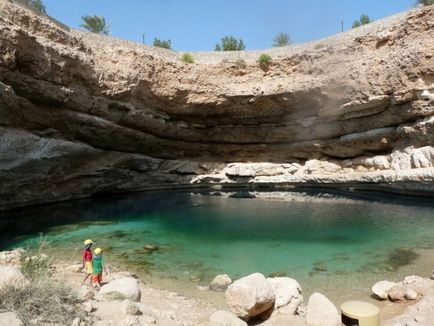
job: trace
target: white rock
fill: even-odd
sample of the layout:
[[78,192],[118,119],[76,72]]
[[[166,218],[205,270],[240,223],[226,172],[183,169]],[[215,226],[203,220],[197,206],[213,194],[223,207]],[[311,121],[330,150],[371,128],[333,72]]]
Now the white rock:
[[399,284],[392,287],[387,291],[388,294],[388,298],[392,301],[404,301],[405,299],[405,295],[408,289],[404,286]]
[[2,265],[4,266],[0,266],[0,291],[2,290],[1,289],[7,286],[12,286],[19,287],[24,286],[28,283],[27,282],[24,276],[21,272],[19,268],[12,266],[6,266]]
[[387,300],[388,298],[388,291],[394,286],[398,285],[397,283],[386,281],[379,281],[381,282],[377,282],[372,288],[372,292],[380,299],[383,300]]
[[75,273],[81,273],[83,269],[82,268],[82,264],[80,263],[77,263],[70,265],[67,269],[72,272]]
[[97,296],[97,300],[103,301],[104,300],[123,300],[128,299],[132,301],[139,301],[141,296],[140,288],[138,282],[135,278],[127,277],[123,277],[115,280],[105,285],[103,285]]
[[415,291],[411,289],[407,288],[406,292],[405,293],[405,298],[408,300],[416,300],[418,296],[418,293]]
[[83,308],[83,310],[87,313],[85,314],[89,314],[93,312],[94,311],[94,307],[92,302],[91,301],[87,301],[82,304]]
[[138,305],[133,302],[129,300],[126,300],[122,302],[121,306],[122,312],[128,315],[134,316],[139,314],[140,312]]
[[80,300],[84,301],[91,300],[93,299],[95,294],[94,290],[88,287],[88,286],[82,285],[78,291],[78,296]]
[[260,325],[263,326],[306,326],[306,322],[304,318],[300,316],[293,315],[293,316],[278,314],[280,313],[273,313],[272,316],[263,323]]
[[258,315],[274,306],[275,298],[274,290],[271,285],[261,273],[255,273],[238,280],[229,286],[225,294],[229,310],[234,313],[240,318],[245,319]]
[[428,294],[433,290],[434,286],[434,281],[429,279],[424,278],[417,276],[406,276],[402,284],[406,286],[419,294],[424,295]]
[[214,291],[225,291],[232,282],[231,278],[227,275],[225,274],[221,275],[217,275],[214,279],[210,284],[210,289]]
[[274,308],[279,310],[280,313],[289,315],[293,315],[296,313],[298,306],[303,302],[303,297],[301,294],[302,289],[299,283],[295,280],[291,278],[285,277],[277,277],[273,278],[268,278],[267,280],[273,288],[276,298]]
[[230,312],[222,310],[220,310],[215,312],[210,316],[209,320],[213,325],[220,326],[224,326],[228,325],[235,326],[247,326],[246,322],[238,318],[237,316]]
[[16,314],[16,313],[11,312],[7,312],[5,313],[0,313],[0,325],[11,326],[23,326],[23,324]]
[[7,265],[20,266],[21,256],[24,251],[22,248],[18,248],[11,251],[6,251],[0,252],[0,265]]
[[123,320],[119,323],[119,326],[139,326],[141,325],[141,321],[140,318],[135,316],[131,316]]
[[338,311],[332,302],[331,302],[323,295],[319,293],[315,293],[310,296],[308,302],[306,314],[306,320],[307,326],[340,326],[341,323],[340,318]]

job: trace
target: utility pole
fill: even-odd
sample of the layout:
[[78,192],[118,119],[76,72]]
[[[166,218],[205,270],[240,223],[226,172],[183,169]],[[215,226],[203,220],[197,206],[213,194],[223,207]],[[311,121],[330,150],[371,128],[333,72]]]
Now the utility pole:
[[341,32],[345,31],[344,30],[344,21],[345,20],[341,19]]
[[143,33],[142,36],[142,43],[145,44],[145,33]]

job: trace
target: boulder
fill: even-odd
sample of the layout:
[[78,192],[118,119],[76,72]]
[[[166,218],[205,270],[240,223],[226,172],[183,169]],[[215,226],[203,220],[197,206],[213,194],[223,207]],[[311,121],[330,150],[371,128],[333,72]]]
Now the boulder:
[[395,285],[388,290],[388,297],[390,300],[391,301],[404,301],[405,299],[405,295],[408,289],[405,286],[401,285]]
[[140,288],[138,282],[135,278],[127,277],[116,279],[107,284],[102,286],[97,296],[97,300],[103,301],[106,300],[124,300],[128,299],[132,301],[139,301],[141,296]]
[[408,276],[404,278],[403,284],[417,293],[423,295],[425,295],[433,291],[434,287],[434,281],[429,279],[424,278],[417,276]]
[[383,300],[387,300],[388,298],[388,291],[393,287],[399,284],[396,283],[387,281],[379,281],[381,282],[377,282],[372,288],[372,292],[380,299]]
[[315,293],[310,296],[308,302],[306,314],[306,322],[307,326],[340,326],[341,322],[339,314],[337,309],[332,302],[328,300],[325,296],[319,293]]
[[210,289],[214,291],[225,291],[232,282],[231,278],[228,275],[224,274],[223,275],[219,275],[214,278],[214,279],[210,284]]
[[16,313],[12,312],[8,312],[4,313],[0,313],[0,325],[15,326],[23,326],[23,324],[19,318],[18,317]]
[[280,313],[288,315],[293,315],[296,313],[298,306],[303,302],[303,297],[301,294],[301,287],[299,283],[295,280],[291,278],[285,277],[276,277],[274,278],[268,278],[267,280],[273,288],[276,297],[275,302],[274,308],[278,310]]
[[12,266],[7,266],[3,265],[1,266],[0,267],[0,290],[5,287],[8,286],[14,286],[18,287],[23,286],[27,284],[27,282],[24,276],[21,272],[19,268]]
[[408,300],[416,300],[418,297],[418,293],[415,291],[409,288],[408,287],[405,293],[405,298]]
[[275,300],[275,296],[274,291],[271,285],[261,273],[255,273],[238,280],[229,286],[225,294],[229,310],[242,319],[247,319],[258,315],[273,307]]
[[260,325],[263,326],[282,326],[286,325],[291,326],[305,326],[307,325],[305,320],[303,317],[295,315],[291,316],[277,313],[273,313],[271,317]]
[[228,325],[235,326],[247,326],[246,322],[238,318],[237,316],[230,312],[222,310],[220,310],[215,312],[210,316],[209,321],[210,321],[212,325],[219,326],[224,326]]
[[135,316],[140,314],[140,310],[137,304],[129,300],[126,300],[122,302],[121,307],[122,312],[126,314],[127,315]]

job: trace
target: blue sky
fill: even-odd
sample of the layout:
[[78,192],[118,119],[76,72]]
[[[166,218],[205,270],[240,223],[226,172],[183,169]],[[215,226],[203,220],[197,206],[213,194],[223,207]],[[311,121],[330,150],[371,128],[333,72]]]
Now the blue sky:
[[325,37],[339,32],[341,28],[340,20],[344,20],[345,29],[351,28],[352,22],[365,13],[375,20],[406,10],[414,6],[416,0],[238,0],[64,0],[44,0],[49,15],[74,28],[78,28],[81,22],[81,16],[94,14],[104,16],[111,24],[111,32],[113,36],[142,43],[142,34],[145,33],[145,42],[150,45],[155,37],[172,40],[172,45],[175,50],[189,51],[214,50],[215,45],[225,34],[243,38],[248,50],[270,48],[275,35],[280,32],[289,33],[293,42],[299,43]]

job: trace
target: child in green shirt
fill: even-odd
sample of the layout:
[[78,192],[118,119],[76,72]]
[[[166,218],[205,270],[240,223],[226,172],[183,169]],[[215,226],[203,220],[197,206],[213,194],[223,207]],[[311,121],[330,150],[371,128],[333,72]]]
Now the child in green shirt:
[[107,270],[106,272],[104,260],[102,256],[102,249],[100,248],[96,248],[94,252],[93,261],[92,259],[93,267],[93,275],[92,280],[94,288],[100,289],[101,288],[102,278],[102,272],[104,271],[105,275],[107,275]]

